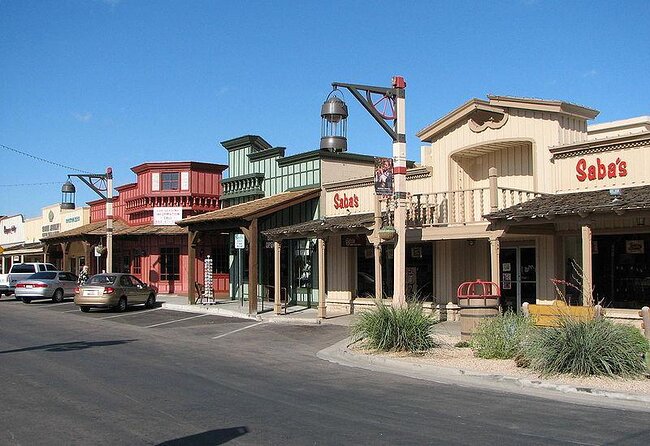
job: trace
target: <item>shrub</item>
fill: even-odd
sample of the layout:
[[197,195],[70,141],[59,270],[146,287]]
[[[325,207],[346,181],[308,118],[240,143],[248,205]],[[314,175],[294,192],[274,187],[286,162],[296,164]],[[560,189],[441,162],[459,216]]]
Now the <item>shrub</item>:
[[530,318],[515,313],[511,311],[507,312],[496,317],[483,320],[478,326],[472,338],[471,343],[475,356],[488,359],[509,359],[515,357],[519,351],[521,341],[534,325]]
[[649,342],[635,327],[615,323],[603,318],[588,320],[581,320],[567,316],[561,316],[558,327],[535,330],[525,341],[522,352],[530,367],[544,375],[554,375],[563,373],[579,376],[609,376],[632,377],[643,373],[646,369],[644,358],[650,348]]
[[437,346],[431,335],[433,326],[438,322],[430,315],[424,314],[421,304],[410,302],[406,307],[396,308],[379,303],[373,310],[362,313],[352,327],[351,332],[354,342],[361,342],[368,348],[384,351],[398,351],[421,352]]

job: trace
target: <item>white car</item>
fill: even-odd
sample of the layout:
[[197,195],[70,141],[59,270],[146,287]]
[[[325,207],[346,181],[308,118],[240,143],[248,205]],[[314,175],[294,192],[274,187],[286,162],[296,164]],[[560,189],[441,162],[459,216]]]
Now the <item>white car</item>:
[[58,304],[63,301],[65,297],[74,297],[78,278],[73,273],[58,271],[45,271],[33,274],[28,278],[17,283],[15,289],[16,299],[19,299],[28,304],[33,300],[40,299],[51,299]]
[[0,294],[10,295],[14,294],[16,285],[19,281],[26,279],[35,273],[47,271],[57,271],[57,267],[55,265],[48,263],[37,263],[27,263],[13,264],[10,269],[8,274],[0,275]]

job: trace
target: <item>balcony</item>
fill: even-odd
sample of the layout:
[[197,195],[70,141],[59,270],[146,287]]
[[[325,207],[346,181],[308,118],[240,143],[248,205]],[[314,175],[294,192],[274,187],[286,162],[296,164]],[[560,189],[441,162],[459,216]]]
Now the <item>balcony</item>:
[[259,197],[264,196],[264,192],[262,186],[264,178],[264,173],[254,173],[251,174],[239,176],[222,180],[223,193],[222,198],[227,200],[228,199],[243,197]]
[[[496,187],[492,192],[489,187],[431,193],[407,195],[407,228],[440,227],[488,223],[482,216],[494,210],[498,210],[526,202],[543,194],[537,192],[508,188]],[[393,198],[382,201],[382,209],[389,212],[384,212],[384,225],[394,226],[393,217],[396,203]]]

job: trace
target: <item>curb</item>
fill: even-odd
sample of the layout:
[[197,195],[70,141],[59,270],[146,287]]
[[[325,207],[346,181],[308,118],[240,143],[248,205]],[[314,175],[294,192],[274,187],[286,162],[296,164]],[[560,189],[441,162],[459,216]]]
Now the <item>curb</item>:
[[444,384],[452,384],[464,386],[475,386],[492,389],[508,390],[520,393],[523,389],[536,390],[539,396],[550,398],[548,391],[563,395],[569,395],[589,397],[599,397],[606,400],[632,403],[643,406],[646,410],[650,410],[650,396],[608,391],[589,387],[579,387],[563,384],[557,384],[539,379],[519,378],[511,376],[490,374],[469,370],[452,368],[427,364],[419,364],[406,362],[391,358],[359,354],[354,352],[347,347],[352,341],[348,338],[318,352],[317,357],[324,360],[346,366],[384,372]]
[[250,316],[246,314],[231,310],[223,309],[216,307],[193,306],[178,304],[166,303],[162,303],[162,308],[175,311],[180,311],[189,313],[208,314],[212,314],[220,316],[243,319],[262,321],[261,317]]

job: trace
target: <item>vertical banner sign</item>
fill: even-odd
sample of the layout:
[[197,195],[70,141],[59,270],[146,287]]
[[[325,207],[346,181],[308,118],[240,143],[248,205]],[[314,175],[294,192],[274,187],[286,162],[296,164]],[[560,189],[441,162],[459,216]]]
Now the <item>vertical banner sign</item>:
[[375,171],[374,175],[375,191],[376,195],[393,195],[394,189],[394,185],[393,158],[385,158],[375,157]]
[[204,296],[206,303],[213,303],[213,277],[212,273],[213,269],[213,260],[208,254],[204,261],[204,283],[205,285]]

